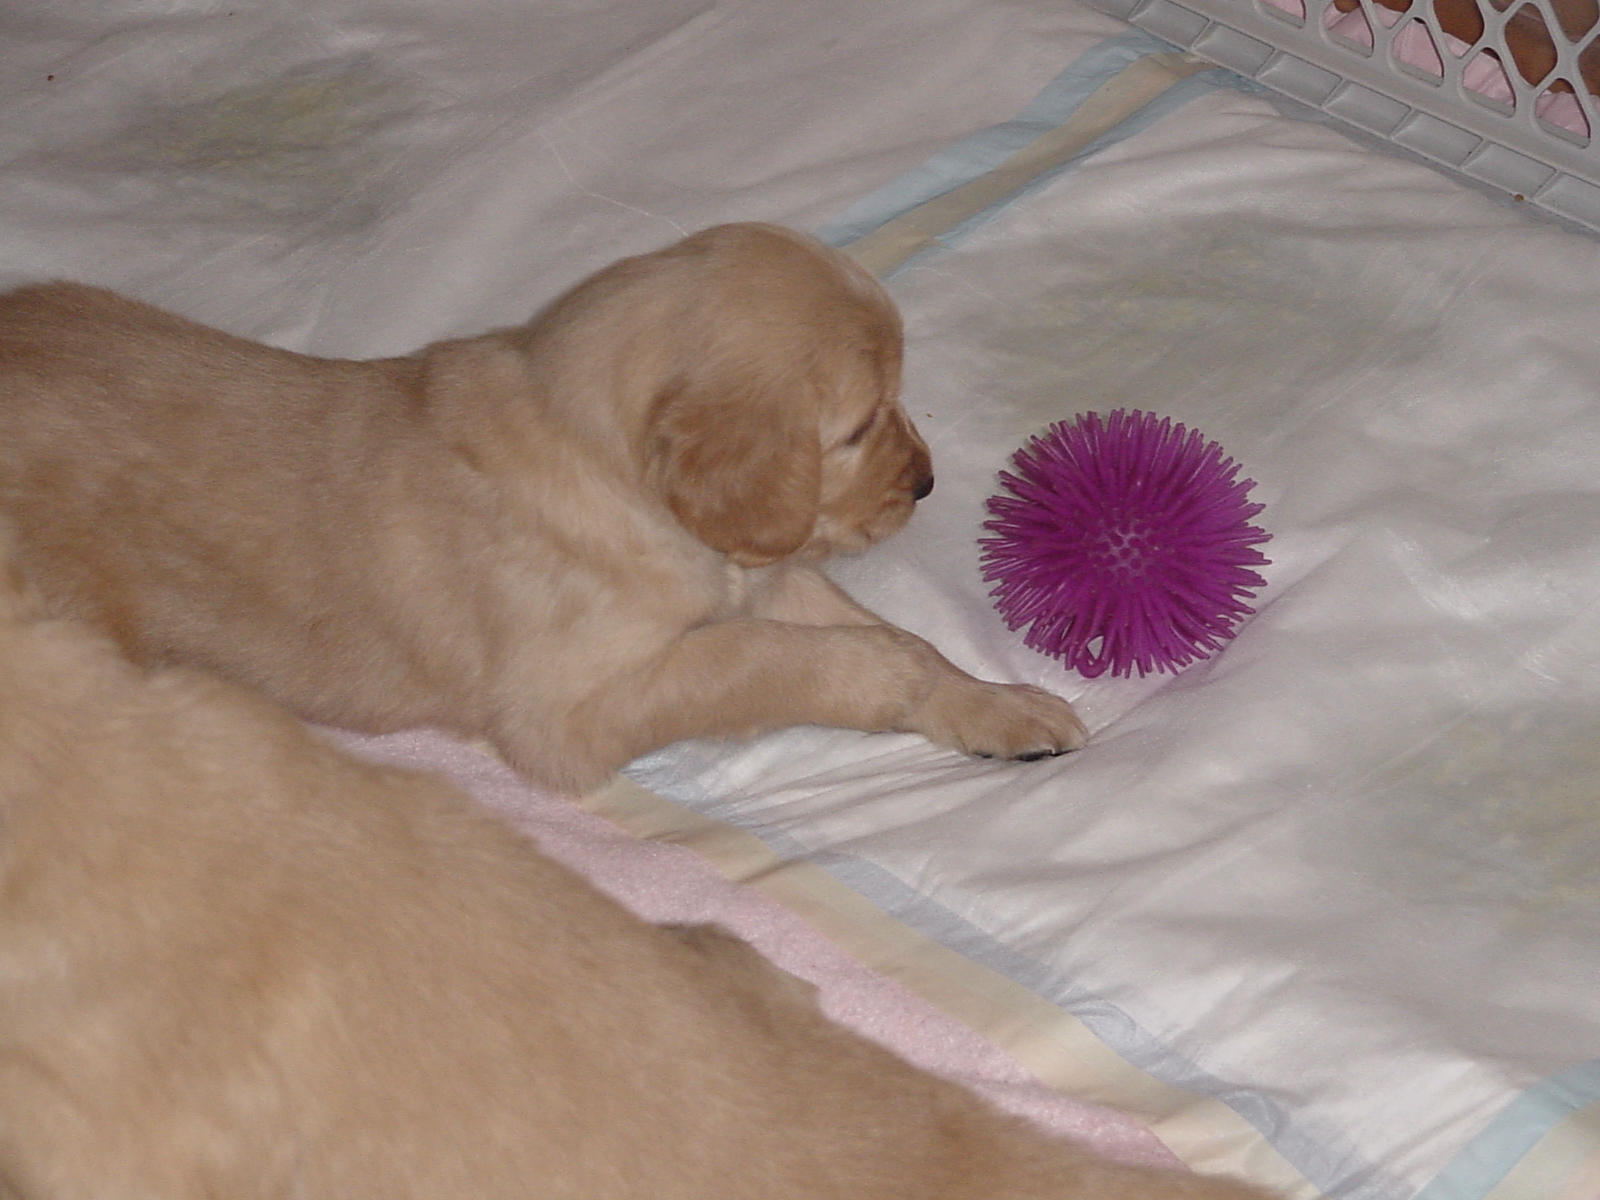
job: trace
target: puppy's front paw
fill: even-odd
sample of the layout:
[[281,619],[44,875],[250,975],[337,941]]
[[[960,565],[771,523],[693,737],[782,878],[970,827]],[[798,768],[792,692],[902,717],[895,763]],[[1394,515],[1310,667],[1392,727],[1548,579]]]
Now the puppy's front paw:
[[1087,730],[1068,702],[1033,686],[990,683],[962,676],[938,679],[924,703],[910,716],[905,729],[922,734],[935,743],[975,755],[1030,761],[1082,748],[1087,743]]

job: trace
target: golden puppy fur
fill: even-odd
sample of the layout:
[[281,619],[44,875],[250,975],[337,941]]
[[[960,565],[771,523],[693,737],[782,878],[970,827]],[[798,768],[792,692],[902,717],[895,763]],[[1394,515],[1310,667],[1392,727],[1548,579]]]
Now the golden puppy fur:
[[94,288],[60,282],[0,296],[0,508],[16,521],[22,560],[55,610],[97,623],[137,662],[192,662],[258,687],[309,719],[376,732],[426,724],[488,738],[527,777],[562,790],[588,788],[637,755],[684,737],[739,735],[800,723],[914,732],[968,753],[1027,758],[1079,747],[1085,731],[1066,702],[1034,688],[984,683],[958,670],[922,640],[883,623],[837,591],[811,564],[834,551],[857,551],[901,527],[931,480],[927,452],[898,403],[902,335],[895,309],[876,282],[842,255],[778,227],[732,224],[600,271],[527,325],[430,346],[408,357],[362,363],[317,359],[255,344]]
[[29,613],[15,570],[0,561],[0,1194],[14,1200],[234,1200],[290,1196],[305,1200],[495,1200],[718,1200],[722,1198],[1248,1200],[1256,1193],[1231,1182],[1117,1166],[1055,1141],[823,1019],[803,986],[730,936],[706,927],[666,929],[641,922],[438,780],[350,759],[260,696],[189,668],[141,668],[124,660],[105,637],[76,622]]

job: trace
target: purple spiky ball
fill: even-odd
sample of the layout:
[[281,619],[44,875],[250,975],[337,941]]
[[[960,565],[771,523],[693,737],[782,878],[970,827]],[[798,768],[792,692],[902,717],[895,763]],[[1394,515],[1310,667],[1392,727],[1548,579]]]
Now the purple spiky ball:
[[1239,466],[1198,432],[1143,411],[1118,409],[1104,417],[1092,412],[1055,424],[1018,451],[1000,478],[1006,491],[988,499],[987,537],[981,539],[983,574],[1008,629],[1027,627],[1024,644],[1059,659],[1086,677],[1174,672],[1222,648],[1253,609],[1244,601],[1266,583],[1252,568],[1270,563],[1257,548],[1271,536],[1249,522],[1264,506],[1246,501],[1254,481],[1236,479]]

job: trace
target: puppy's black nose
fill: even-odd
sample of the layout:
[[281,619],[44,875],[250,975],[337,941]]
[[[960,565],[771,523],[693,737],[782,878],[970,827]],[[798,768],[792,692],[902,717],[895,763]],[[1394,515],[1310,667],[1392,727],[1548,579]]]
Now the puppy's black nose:
[[934,477],[930,474],[920,480],[916,485],[913,491],[914,502],[924,500],[934,489]]

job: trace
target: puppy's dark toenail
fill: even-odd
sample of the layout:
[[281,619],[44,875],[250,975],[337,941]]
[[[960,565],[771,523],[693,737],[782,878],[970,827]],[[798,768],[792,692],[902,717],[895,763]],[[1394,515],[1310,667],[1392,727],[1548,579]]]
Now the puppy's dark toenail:
[[934,479],[932,475],[928,475],[918,482],[913,491],[913,500],[918,501],[924,500],[934,489]]
[[1065,751],[1057,750],[1041,750],[1022,753],[1014,756],[1014,761],[1025,762],[1034,762],[1049,757],[1055,757],[1061,755]]

